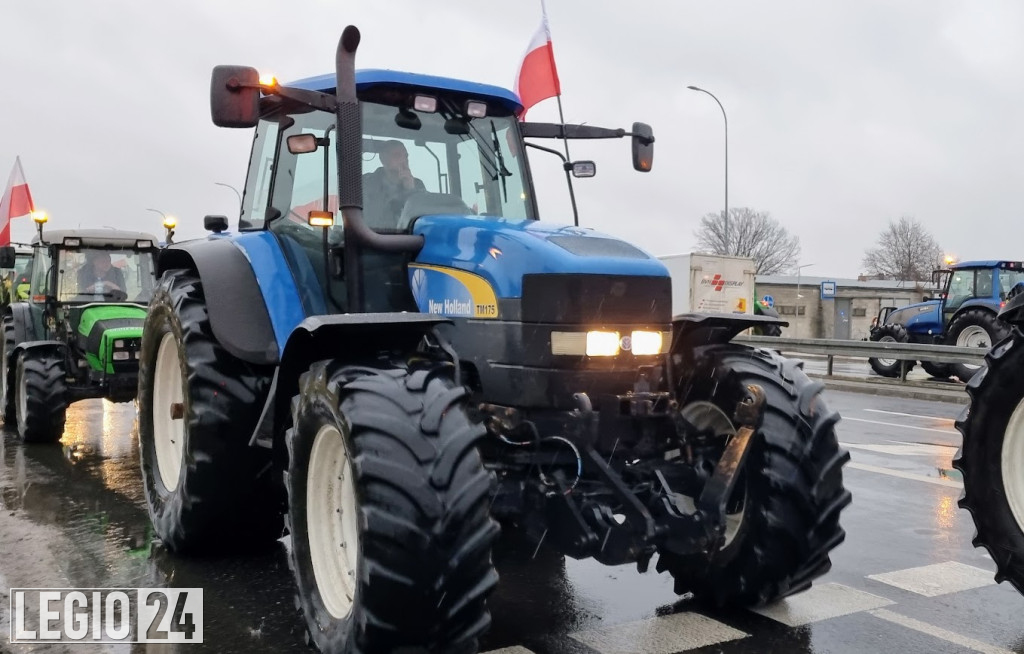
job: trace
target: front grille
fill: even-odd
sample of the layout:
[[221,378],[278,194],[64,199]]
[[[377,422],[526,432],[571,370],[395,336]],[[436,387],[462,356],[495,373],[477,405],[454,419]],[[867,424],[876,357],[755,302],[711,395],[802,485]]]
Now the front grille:
[[522,321],[528,323],[548,323],[597,325],[605,323],[650,324],[663,324],[671,322],[671,279],[667,277],[578,274],[530,274],[523,277],[522,308]]

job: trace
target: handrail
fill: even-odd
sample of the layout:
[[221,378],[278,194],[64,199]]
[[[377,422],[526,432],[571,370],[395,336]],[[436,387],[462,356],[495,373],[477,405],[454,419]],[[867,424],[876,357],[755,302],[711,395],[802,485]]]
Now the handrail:
[[907,372],[907,362],[923,360],[938,363],[961,363],[977,365],[983,364],[988,349],[955,346],[909,343],[842,340],[842,339],[790,338],[765,336],[740,335],[732,340],[740,343],[767,348],[784,352],[808,354],[822,354],[828,357],[828,376],[832,375],[833,357],[838,356],[896,359],[901,361],[901,370],[900,379],[905,381]]

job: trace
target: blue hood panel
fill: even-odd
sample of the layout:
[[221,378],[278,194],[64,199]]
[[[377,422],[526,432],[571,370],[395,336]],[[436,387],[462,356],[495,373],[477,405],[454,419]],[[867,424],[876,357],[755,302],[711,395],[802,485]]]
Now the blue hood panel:
[[529,220],[514,222],[478,216],[432,215],[417,219],[413,232],[425,236],[425,245],[416,258],[416,263],[455,268],[480,276],[492,287],[497,298],[518,298],[522,296],[522,276],[528,274],[543,273],[592,274],[669,277],[668,271],[662,262],[646,252],[619,239],[588,229]]
[[941,303],[938,299],[903,307],[891,313],[885,322],[890,323],[902,324],[908,332],[918,334],[940,333],[942,329],[942,322],[940,314]]

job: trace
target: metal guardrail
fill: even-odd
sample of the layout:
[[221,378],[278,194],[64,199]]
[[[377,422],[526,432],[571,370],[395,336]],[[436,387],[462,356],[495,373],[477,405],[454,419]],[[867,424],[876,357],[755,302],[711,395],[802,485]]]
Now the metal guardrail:
[[782,352],[825,355],[827,359],[827,375],[832,377],[834,356],[866,358],[896,359],[901,362],[900,381],[906,381],[906,376],[909,371],[907,364],[912,361],[928,361],[938,363],[960,363],[982,365],[989,349],[927,344],[844,340],[836,339],[810,339],[744,335],[740,335],[732,340],[745,344],[765,347]]

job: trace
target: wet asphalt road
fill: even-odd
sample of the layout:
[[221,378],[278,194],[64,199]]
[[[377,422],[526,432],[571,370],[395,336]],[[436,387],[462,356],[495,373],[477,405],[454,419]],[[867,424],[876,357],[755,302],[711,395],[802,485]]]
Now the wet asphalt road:
[[[712,611],[675,597],[668,577],[651,570],[642,576],[631,565],[612,568],[540,552],[536,559],[514,547],[499,568],[501,583],[491,603],[493,625],[482,651],[501,650],[503,654],[554,654],[716,652],[1024,652],[1024,597],[992,580],[992,560],[970,545],[973,529],[968,514],[955,506],[962,489],[950,463],[960,439],[951,422],[962,406],[829,391],[830,403],[843,414],[838,434],[853,455],[844,477],[855,499],[842,516],[848,539],[833,554],[833,569],[809,591],[763,611]],[[152,537],[141,493],[133,405],[89,401],[72,405],[61,447],[22,446],[6,433],[0,451],[0,603],[0,650],[58,652],[305,652],[302,624],[295,611],[284,540],[272,553],[213,559],[183,559],[168,555]],[[204,587],[204,644],[183,646],[86,646],[30,648],[9,643],[8,593],[9,587],[166,587]]]

